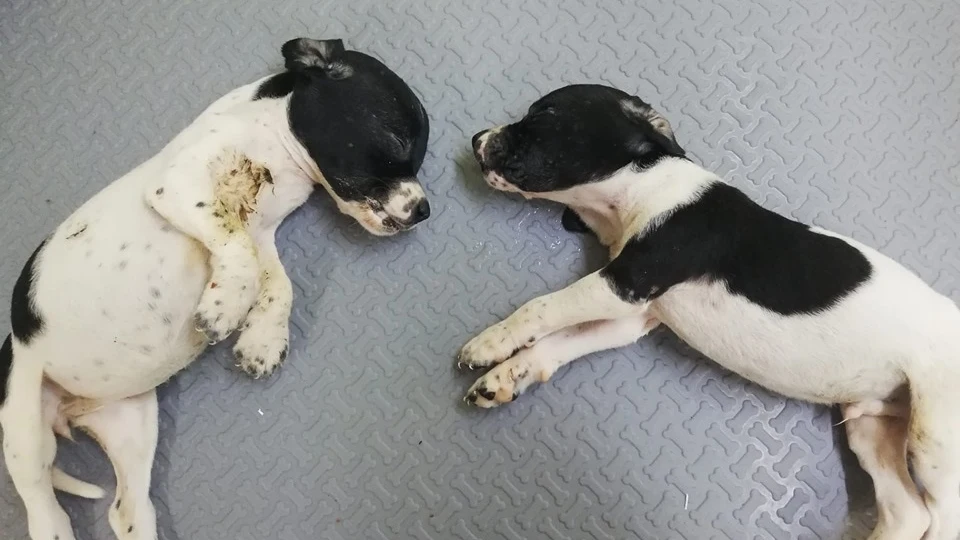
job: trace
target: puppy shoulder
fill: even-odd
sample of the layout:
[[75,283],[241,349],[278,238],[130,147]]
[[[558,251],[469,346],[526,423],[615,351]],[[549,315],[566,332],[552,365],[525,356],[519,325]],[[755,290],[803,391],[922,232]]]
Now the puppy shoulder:
[[688,281],[705,279],[724,283],[728,291],[781,315],[811,314],[829,309],[870,279],[874,271],[870,260],[859,247],[837,236],[826,235],[762,207],[734,187],[721,183],[711,185],[693,202],[675,209],[627,243],[621,253],[605,271],[620,290],[630,290],[639,298],[654,298],[674,285]]

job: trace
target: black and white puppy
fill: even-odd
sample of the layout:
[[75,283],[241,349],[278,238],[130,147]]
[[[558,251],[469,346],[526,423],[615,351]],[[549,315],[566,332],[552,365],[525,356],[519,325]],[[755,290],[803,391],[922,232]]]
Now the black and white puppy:
[[237,89],[216,101],[156,155],[105,188],[64,221],[31,256],[13,290],[11,332],[0,350],[0,411],[7,468],[27,510],[30,536],[35,540],[73,540],[69,518],[56,501],[54,487],[86,497],[102,497],[103,491],[52,468],[56,447],[54,431],[68,437],[70,424],[90,432],[110,457],[119,483],[108,519],[118,539],[156,539],[155,513],[149,495],[151,469],[157,438],[157,402],[154,388],[193,361],[208,346],[240,330],[234,350],[240,368],[256,378],[271,373],[286,357],[292,288],[275,247],[275,232],[283,219],[306,200],[318,183],[326,189],[342,210],[375,235],[389,235],[408,229],[429,216],[430,208],[417,177],[428,139],[428,119],[420,101],[402,79],[375,58],[345,48],[340,40],[295,39],[282,46],[286,70]]
[[[876,483],[880,522],[871,538],[897,540],[956,540],[960,529],[960,313],[954,302],[936,292],[898,263],[849,238],[800,224],[760,207],[722,179],[686,158],[665,118],[639,98],[605,86],[569,86],[539,99],[519,122],[481,132],[473,138],[474,152],[488,183],[495,188],[566,204],[564,225],[589,229],[610,249],[610,264],[564,289],[533,300],[467,343],[459,360],[473,369],[497,365],[473,385],[465,400],[486,408],[512,401],[535,381],[546,381],[561,366],[588,353],[631,344],[662,322],[688,343],[728,369],[786,396],[823,404],[843,404],[851,446]],[[921,497],[907,470],[907,448],[925,493]]]

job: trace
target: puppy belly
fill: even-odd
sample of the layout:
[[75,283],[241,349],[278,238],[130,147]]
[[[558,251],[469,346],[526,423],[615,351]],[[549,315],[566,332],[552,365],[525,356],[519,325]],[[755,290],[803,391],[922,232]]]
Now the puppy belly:
[[194,312],[209,275],[206,250],[195,241],[178,232],[142,204],[138,190],[134,189],[125,200],[132,200],[131,205],[105,210],[95,197],[55,232],[44,251],[36,283],[36,304],[44,321],[44,330],[30,345],[31,354],[45,362],[47,375],[74,395],[93,398],[122,398],[145,392],[167,379],[188,364],[206,345],[202,335],[195,331]]
[[682,339],[715,362],[749,380],[785,396],[820,403],[840,403],[887,397],[906,381],[899,363],[898,344],[877,335],[883,328],[871,327],[871,321],[857,321],[844,312],[851,306],[842,306],[823,314],[785,317],[768,311],[744,299],[727,293],[723,284],[684,284],[663,295],[653,308],[658,317]]

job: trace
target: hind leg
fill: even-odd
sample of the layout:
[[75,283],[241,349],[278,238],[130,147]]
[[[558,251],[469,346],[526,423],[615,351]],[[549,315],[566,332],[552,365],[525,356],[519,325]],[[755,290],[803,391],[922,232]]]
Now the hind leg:
[[56,438],[50,426],[44,422],[41,399],[42,369],[40,362],[18,358],[14,364],[9,382],[9,395],[0,410],[0,423],[3,429],[3,448],[6,465],[15,487],[26,508],[29,534],[33,540],[73,540],[74,536],[69,518],[56,499],[52,482],[52,466],[56,452]]
[[[907,456],[907,442],[908,420],[905,415],[893,415],[873,416],[865,415],[863,411],[877,409],[873,407],[863,407],[864,403],[845,406],[844,417],[849,419],[846,426],[850,448],[857,456],[861,465],[873,480],[878,510],[878,523],[869,540],[920,540],[929,525],[930,519],[922,498],[908,471]],[[884,412],[885,408],[881,407],[875,412]]]
[[914,458],[913,462],[916,475],[925,492],[925,499],[932,521],[924,540],[956,540],[960,534],[960,428],[957,413],[960,407],[955,388],[944,387],[925,392],[923,388],[913,388],[912,393],[912,414],[909,431],[909,447]]
[[113,465],[117,480],[116,496],[109,512],[109,522],[117,538],[123,540],[153,540],[157,538],[155,509],[149,497],[151,474],[157,440],[158,408],[156,394],[153,390],[141,395],[110,403],[98,410],[75,418],[74,425],[90,434],[102,447]]

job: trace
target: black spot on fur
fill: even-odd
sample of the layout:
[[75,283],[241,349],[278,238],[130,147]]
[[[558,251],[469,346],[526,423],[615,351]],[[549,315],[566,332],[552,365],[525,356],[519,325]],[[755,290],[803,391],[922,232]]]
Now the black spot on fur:
[[125,242],[120,245],[120,251],[125,251],[129,246],[129,244]]
[[161,297],[161,291],[157,288],[152,286],[149,290],[150,294],[153,298],[157,299]]
[[121,505],[122,499],[120,498],[118,498],[115,505],[115,509],[119,510]]
[[66,237],[68,239],[73,239],[77,237],[87,230],[88,225],[84,225],[81,229],[71,234]]
[[158,188],[155,193],[159,196],[163,194],[164,192],[164,188],[160,187],[162,188]]
[[132,533],[133,529],[134,531],[134,526],[130,525],[127,531],[128,533]]
[[11,307],[11,323],[14,335],[21,343],[28,344],[43,328],[43,321],[33,302],[33,293],[32,289],[36,276],[35,262],[38,255],[47,241],[43,241],[36,249],[26,263],[13,289]]
[[204,208],[206,205],[206,203],[201,201],[199,202],[197,202],[195,206],[198,208]]
[[8,335],[0,348],[0,407],[5,401],[7,390],[7,384],[12,366],[13,355],[12,350],[12,336]]
[[628,242],[621,253],[602,272],[620,297],[633,302],[657,297],[674,285],[687,281],[701,279],[724,282],[730,292],[781,315],[811,314],[829,309],[871,277],[873,267],[861,252],[843,240],[811,231],[808,227],[761,207],[736,188],[717,182],[708,188],[699,199],[678,209],[659,226]]
[[591,231],[577,213],[569,207],[564,209],[561,220],[561,224],[566,231],[577,233],[586,233]]

